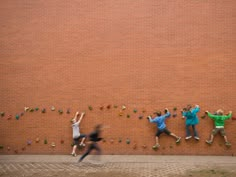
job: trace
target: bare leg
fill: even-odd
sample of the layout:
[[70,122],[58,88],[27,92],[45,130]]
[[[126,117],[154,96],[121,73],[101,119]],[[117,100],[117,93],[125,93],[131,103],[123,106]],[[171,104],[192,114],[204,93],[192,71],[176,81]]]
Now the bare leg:
[[84,138],[86,137],[82,138],[80,145],[83,145],[86,138]]
[[156,145],[159,145],[159,139],[156,135],[156,139],[155,137],[156,141]]
[[228,142],[227,138],[228,137],[224,136],[223,135],[225,142]]
[[77,147],[77,145],[74,145],[72,150],[72,154],[76,154],[75,153]]
[[173,137],[175,137],[177,140],[179,137],[173,133],[169,134]]

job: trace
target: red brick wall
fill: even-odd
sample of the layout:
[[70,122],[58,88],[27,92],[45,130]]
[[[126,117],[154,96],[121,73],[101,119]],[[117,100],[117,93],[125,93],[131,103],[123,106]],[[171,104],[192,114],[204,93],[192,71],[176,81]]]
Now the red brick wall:
[[[100,142],[104,154],[179,154],[202,155],[230,155],[235,154],[236,139],[235,132],[236,121],[230,119],[226,123],[226,131],[232,147],[228,149],[224,146],[223,138],[217,135],[212,146],[208,146],[205,142],[213,127],[213,122],[208,118],[200,119],[200,123],[197,127],[201,139],[198,143],[192,139],[186,142],[184,139],[185,135],[184,121],[181,117],[179,110],[187,104],[199,104],[201,108],[200,117],[204,114],[205,110],[214,111],[218,108],[235,111],[236,104],[235,81],[235,24],[235,1],[175,1],[129,1],[125,0],[117,1],[110,0],[100,1],[54,1],[50,2],[40,1],[13,1],[0,2],[0,31],[1,35],[0,42],[1,46],[0,55],[0,111],[5,112],[5,116],[0,118],[0,145],[5,147],[0,150],[0,154],[14,154],[16,149],[21,154],[69,154],[71,150],[72,132],[69,121],[77,110],[86,111],[86,115],[81,124],[81,132],[90,133],[96,124],[101,123],[105,126],[103,133],[106,142]],[[155,152],[151,148],[155,141],[156,126],[147,122],[146,116],[157,110],[162,110],[166,107],[171,109],[178,107],[178,117],[167,119],[167,125],[170,130],[183,138],[180,145],[175,145],[175,139],[162,134],[160,140],[161,148]],[[39,107],[40,111],[27,112],[16,121],[15,115],[24,112],[25,105],[34,108]],[[128,107],[120,117],[119,112],[123,104]],[[110,104],[113,106],[109,109],[99,110],[100,105],[105,107]],[[50,110],[51,106],[57,107],[55,113]],[[57,109],[63,109],[64,113],[60,116]],[[66,108],[71,108],[71,114],[66,114]],[[125,143],[128,137],[132,141],[129,145]],[[40,113],[42,108],[48,111],[44,114]],[[27,140],[31,140],[32,144],[28,147]],[[92,111],[88,111],[88,105],[93,107]],[[8,115],[12,115],[12,120],[7,120]],[[52,142],[56,144],[55,148],[50,147]],[[36,137],[40,138],[39,142],[35,143]],[[48,139],[48,144],[44,144],[44,139]],[[137,109],[138,113],[133,113],[133,109]],[[122,143],[117,141],[122,137]],[[146,150],[141,147],[147,145]],[[144,118],[139,120],[141,114]],[[64,144],[59,143],[64,139]],[[135,143],[137,148],[133,149]]]

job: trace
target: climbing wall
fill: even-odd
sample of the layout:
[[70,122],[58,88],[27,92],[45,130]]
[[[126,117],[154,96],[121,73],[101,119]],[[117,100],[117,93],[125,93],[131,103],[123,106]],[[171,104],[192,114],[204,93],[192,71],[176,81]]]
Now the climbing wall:
[[[234,70],[236,65],[235,54],[235,42],[236,2],[232,0],[226,1],[217,0],[213,1],[187,1],[145,0],[133,1],[129,0],[77,1],[42,1],[13,0],[0,2],[0,98],[0,154],[69,154],[71,150],[72,136],[71,119],[77,110],[87,112],[80,126],[81,132],[86,134],[92,131],[96,124],[104,124],[103,135],[104,139],[100,144],[104,154],[174,154],[221,155],[235,155],[236,138],[235,133],[236,120],[230,119],[226,123],[226,132],[232,148],[225,147],[223,138],[217,135],[213,144],[209,147],[204,141],[208,139],[214,123],[209,118],[204,116],[205,109],[213,112],[220,108],[224,109],[227,114],[231,109],[234,115],[236,104],[236,79]],[[166,122],[168,129],[182,138],[181,143],[176,144],[174,139],[163,134],[160,138],[160,149],[151,148],[155,143],[156,126],[148,122],[146,117],[159,110],[163,111],[167,106],[173,115]],[[197,128],[200,138],[200,142],[193,139],[185,141],[185,125],[180,110],[188,104],[199,104],[201,109],[199,116],[200,122]]]

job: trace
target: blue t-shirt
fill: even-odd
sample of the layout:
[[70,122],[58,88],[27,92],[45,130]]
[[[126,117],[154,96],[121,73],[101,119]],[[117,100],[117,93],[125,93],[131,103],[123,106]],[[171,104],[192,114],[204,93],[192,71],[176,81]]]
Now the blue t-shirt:
[[164,115],[155,117],[154,119],[150,119],[148,120],[152,123],[156,123],[157,126],[159,130],[162,130],[166,128],[165,119],[169,117],[170,117],[171,113],[170,115],[170,112],[168,112]]

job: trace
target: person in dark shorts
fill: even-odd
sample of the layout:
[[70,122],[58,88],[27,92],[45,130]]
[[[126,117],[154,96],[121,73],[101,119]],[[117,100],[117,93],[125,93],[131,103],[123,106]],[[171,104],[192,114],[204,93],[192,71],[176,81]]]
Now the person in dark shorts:
[[86,135],[85,134],[81,134],[80,131],[79,127],[80,123],[81,122],[83,117],[85,114],[86,113],[82,112],[80,117],[78,121],[77,122],[77,118],[79,114],[79,112],[76,112],[75,117],[71,120],[72,124],[73,136],[72,134],[73,138],[73,142],[74,140],[73,144],[74,144],[73,146],[71,155],[74,156],[76,156],[76,151],[75,153],[78,143],[79,145],[79,140],[81,139],[80,147],[81,146],[85,146],[84,142],[86,138]]
[[158,115],[154,118],[153,118],[150,116],[148,116],[148,118],[149,122],[153,123],[157,123],[156,124],[158,128],[158,130],[156,134],[156,144],[152,147],[156,148],[160,147],[159,140],[160,135],[163,133],[164,133],[173,137],[176,138],[176,143],[179,143],[181,139],[182,138],[178,136],[168,130],[165,123],[166,118],[170,117],[171,114],[170,113],[168,109],[166,107],[165,112],[165,113],[163,116],[159,110],[156,114]]
[[229,111],[228,115],[224,115],[224,111],[221,109],[220,109],[216,111],[216,115],[212,114],[208,111],[206,111],[207,116],[214,120],[215,127],[212,131],[211,135],[210,136],[210,140],[206,140],[206,143],[210,145],[213,143],[214,136],[219,132],[220,132],[220,133],[224,138],[226,147],[227,146],[231,146],[231,143],[227,141],[229,140],[227,139],[224,127],[225,123],[225,120],[230,119],[232,116],[232,111]]
[[101,150],[97,143],[98,142],[102,140],[102,138],[100,136],[102,129],[102,124],[101,126],[100,124],[96,126],[94,130],[89,136],[89,143],[88,143],[89,145],[87,150],[80,158],[78,162],[81,162],[94,148],[97,152],[97,155],[100,155],[101,154]]

